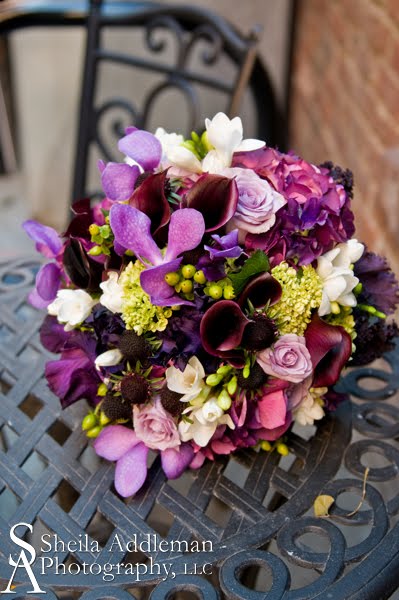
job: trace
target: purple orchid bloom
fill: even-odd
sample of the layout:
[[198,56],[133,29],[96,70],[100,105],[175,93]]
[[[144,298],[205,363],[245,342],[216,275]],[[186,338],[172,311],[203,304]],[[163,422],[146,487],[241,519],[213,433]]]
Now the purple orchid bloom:
[[226,235],[222,236],[215,234],[211,236],[215,243],[214,247],[205,245],[204,248],[209,252],[211,259],[237,258],[241,255],[243,251],[238,242],[238,229],[235,229]]
[[22,225],[26,233],[36,244],[36,250],[47,258],[55,259],[56,263],[49,263],[41,267],[36,276],[36,282],[35,287],[29,294],[28,299],[31,305],[39,309],[44,309],[54,300],[60,287],[63,271],[61,267],[62,261],[63,244],[59,237],[58,233],[52,228],[41,224],[33,220],[27,220]]
[[[115,488],[122,497],[129,497],[135,494],[144,484],[147,474],[147,459],[149,448],[139,439],[134,431],[122,425],[110,425],[103,429],[95,441],[94,446],[97,455],[110,461],[116,461],[115,478]],[[162,467],[168,479],[178,478],[190,464],[194,456],[194,451],[191,445],[187,443],[180,445],[178,449],[170,448],[160,452]]]
[[150,296],[152,304],[160,306],[168,306],[182,304],[192,304],[176,294],[174,288],[166,283],[165,275],[178,269],[183,257],[176,258],[181,254],[198,246],[202,239],[205,229],[204,219],[201,213],[194,209],[179,209],[171,215],[169,224],[167,249],[164,256],[151,235],[151,220],[146,214],[131,206],[122,204],[114,204],[110,212],[110,224],[117,243],[133,252],[142,262],[146,261],[152,265],[141,273],[140,280],[142,288]]
[[102,161],[97,162],[101,175],[102,187],[107,197],[111,200],[116,201],[129,199],[132,195],[135,187],[136,181],[140,174],[140,166],[145,171],[151,171],[159,165],[162,155],[162,147],[160,142],[154,135],[149,132],[132,127],[129,127],[125,129],[126,135],[118,141],[118,149],[128,157],[136,162],[139,166],[122,163],[110,162],[106,164]]

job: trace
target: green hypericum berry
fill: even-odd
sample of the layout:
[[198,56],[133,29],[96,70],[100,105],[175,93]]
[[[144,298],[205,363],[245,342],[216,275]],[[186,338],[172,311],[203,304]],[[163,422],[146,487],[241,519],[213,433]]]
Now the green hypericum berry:
[[180,275],[176,272],[170,272],[166,274],[164,278],[167,284],[173,287],[177,285],[179,283],[180,279]]
[[271,451],[272,447],[269,441],[265,440],[262,440],[260,446],[262,450],[267,451]]
[[185,293],[186,294],[191,293],[193,289],[193,283],[191,280],[187,279],[181,282],[181,292]]
[[223,410],[226,411],[231,407],[232,401],[230,396],[226,390],[222,390],[218,397],[217,402],[218,406]]
[[100,227],[100,233],[103,239],[108,239],[111,233],[111,231],[110,226],[107,224]]
[[277,444],[276,449],[279,454],[283,456],[287,456],[289,454],[289,450],[286,444],[280,442],[280,443]]
[[97,395],[100,396],[104,396],[107,394],[108,390],[108,389],[105,383],[101,383],[98,388],[97,391]]
[[98,436],[102,430],[102,428],[99,424],[88,431],[86,432],[86,436],[89,438],[93,439],[97,437],[99,437]]
[[185,279],[189,279],[193,278],[196,272],[196,270],[194,266],[190,264],[189,264],[182,266],[182,274]]
[[226,285],[223,290],[223,295],[224,299],[229,300],[233,299],[235,296],[234,289],[232,285]]
[[221,298],[223,294],[223,290],[221,286],[216,284],[212,284],[209,288],[209,290],[208,292],[210,297],[216,300]]
[[92,413],[89,413],[83,418],[82,423],[82,430],[85,431],[92,429],[93,427],[97,425],[97,419],[94,413],[90,412]]
[[202,270],[198,270],[200,271],[196,271],[194,275],[194,281],[202,285],[204,285],[206,282],[207,281],[205,275]]
[[100,233],[100,229],[98,225],[94,223],[89,226],[89,232],[91,236],[96,236]]

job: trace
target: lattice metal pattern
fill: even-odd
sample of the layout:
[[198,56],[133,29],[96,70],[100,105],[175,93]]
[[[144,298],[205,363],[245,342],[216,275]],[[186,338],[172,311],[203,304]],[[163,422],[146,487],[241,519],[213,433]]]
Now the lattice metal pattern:
[[[26,304],[26,294],[32,284],[37,262],[21,259],[9,264],[0,264],[0,539],[0,577],[6,581],[13,570],[8,564],[8,556],[17,552],[9,537],[10,526],[18,522],[33,523],[33,537],[26,538],[38,547],[42,534],[56,534],[61,542],[81,541],[82,547],[71,553],[60,544],[45,556],[66,564],[147,564],[170,565],[176,576],[162,581],[165,571],[143,574],[138,583],[135,575],[121,574],[105,584],[101,574],[40,574],[39,568],[33,567],[41,588],[49,590],[47,598],[64,597],[65,590],[81,590],[73,596],[88,600],[100,598],[165,600],[180,590],[190,590],[197,598],[268,599],[320,598],[327,596],[336,599],[360,598],[387,599],[397,583],[399,556],[399,526],[395,521],[399,509],[398,478],[399,453],[395,440],[399,432],[399,412],[395,395],[399,382],[398,354],[390,353],[377,369],[359,369],[349,372],[339,385],[354,394],[353,405],[346,404],[316,429],[298,430],[291,437],[289,458],[247,451],[206,464],[198,471],[187,472],[178,481],[166,481],[157,458],[152,463],[145,486],[132,500],[122,500],[113,489],[113,466],[98,459],[80,429],[80,416],[86,411],[82,403],[62,412],[58,400],[50,392],[43,377],[43,366],[49,355],[40,347],[38,331],[43,316]],[[124,542],[148,534],[159,541],[211,541],[214,551],[198,553],[161,552],[129,553],[115,545],[115,535]],[[338,500],[332,511],[339,519],[317,519],[312,516],[312,503],[319,493],[331,494]],[[371,466],[363,508],[350,518],[343,516],[359,503],[365,466]],[[204,563],[212,563],[213,574],[207,577],[197,575]],[[26,583],[13,598],[23,598],[32,585]],[[99,552],[91,551],[91,541],[98,541]]]

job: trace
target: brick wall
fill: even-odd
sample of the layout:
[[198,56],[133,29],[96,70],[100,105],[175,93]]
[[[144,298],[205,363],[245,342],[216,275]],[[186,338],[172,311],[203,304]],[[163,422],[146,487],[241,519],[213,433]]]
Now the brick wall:
[[355,175],[355,197],[353,206],[357,221],[357,237],[363,240],[380,253],[386,253],[399,275],[399,11],[399,0],[299,0],[293,87],[291,133],[291,146],[306,159],[317,164],[327,159],[350,168]]

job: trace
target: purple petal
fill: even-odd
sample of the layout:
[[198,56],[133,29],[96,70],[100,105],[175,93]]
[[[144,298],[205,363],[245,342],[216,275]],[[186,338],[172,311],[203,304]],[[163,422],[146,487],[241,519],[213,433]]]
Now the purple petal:
[[113,243],[115,253],[119,256],[123,256],[125,253],[127,249],[116,241],[114,239],[114,245]]
[[55,258],[61,249],[63,244],[59,237],[58,233],[52,228],[44,225],[33,220],[26,220],[22,226],[29,237],[36,242],[36,250],[48,258]]
[[61,274],[61,270],[57,264],[53,263],[49,263],[41,267],[36,276],[36,290],[38,295],[48,304],[54,300],[60,286]]
[[106,166],[102,173],[101,178],[102,186],[105,193],[108,198],[114,201],[125,200],[130,198],[134,191],[135,183],[140,173],[139,167],[135,165],[131,166],[124,163],[109,162]]
[[128,205],[118,204],[114,204],[110,211],[110,224],[117,243],[124,247],[133,251],[136,256],[149,260],[153,265],[158,265],[163,262],[161,252],[152,237],[150,232],[151,226],[151,221],[148,216],[139,210]]
[[137,130],[131,131],[129,128],[129,133],[119,140],[118,147],[119,150],[139,164],[146,171],[151,171],[158,166],[162,156],[162,147],[160,142],[154,135],[149,132],[141,130]]
[[159,266],[147,269],[140,274],[140,282],[143,289],[150,296],[152,304],[159,306],[169,306],[183,304],[191,305],[192,303],[183,299],[175,293],[174,288],[166,283],[165,279],[165,275],[170,272],[176,271],[179,267],[182,259],[180,258]]
[[104,160],[100,159],[97,162],[97,166],[100,173],[101,174],[102,174],[106,167],[106,164]]
[[97,454],[98,455],[110,461],[117,461],[132,448],[136,446],[139,442],[135,432],[133,430],[122,425],[109,425],[103,429],[94,442],[94,448]]
[[205,230],[205,224],[204,219],[201,213],[194,209],[187,208],[177,210],[171,215],[169,227],[168,240],[168,245],[164,260],[169,261],[175,258],[183,252],[197,247],[201,241]]
[[71,332],[66,332],[63,325],[59,323],[54,316],[47,315],[42,324],[40,330],[40,340],[42,345],[49,351],[55,353],[61,352],[67,339],[71,336]]
[[171,448],[161,452],[161,462],[163,470],[168,479],[176,479],[183,473],[193,460],[194,456],[194,451],[191,444],[182,444],[179,449]]
[[29,293],[27,298],[29,303],[35,308],[39,310],[44,310],[42,309],[48,308],[47,307],[49,303],[48,301],[43,299],[38,293],[35,287],[30,293]]
[[145,481],[147,474],[147,461],[148,449],[143,443],[139,443],[124,454],[117,462],[115,472],[115,487],[118,493],[123,497],[128,497],[133,495],[141,488]]

